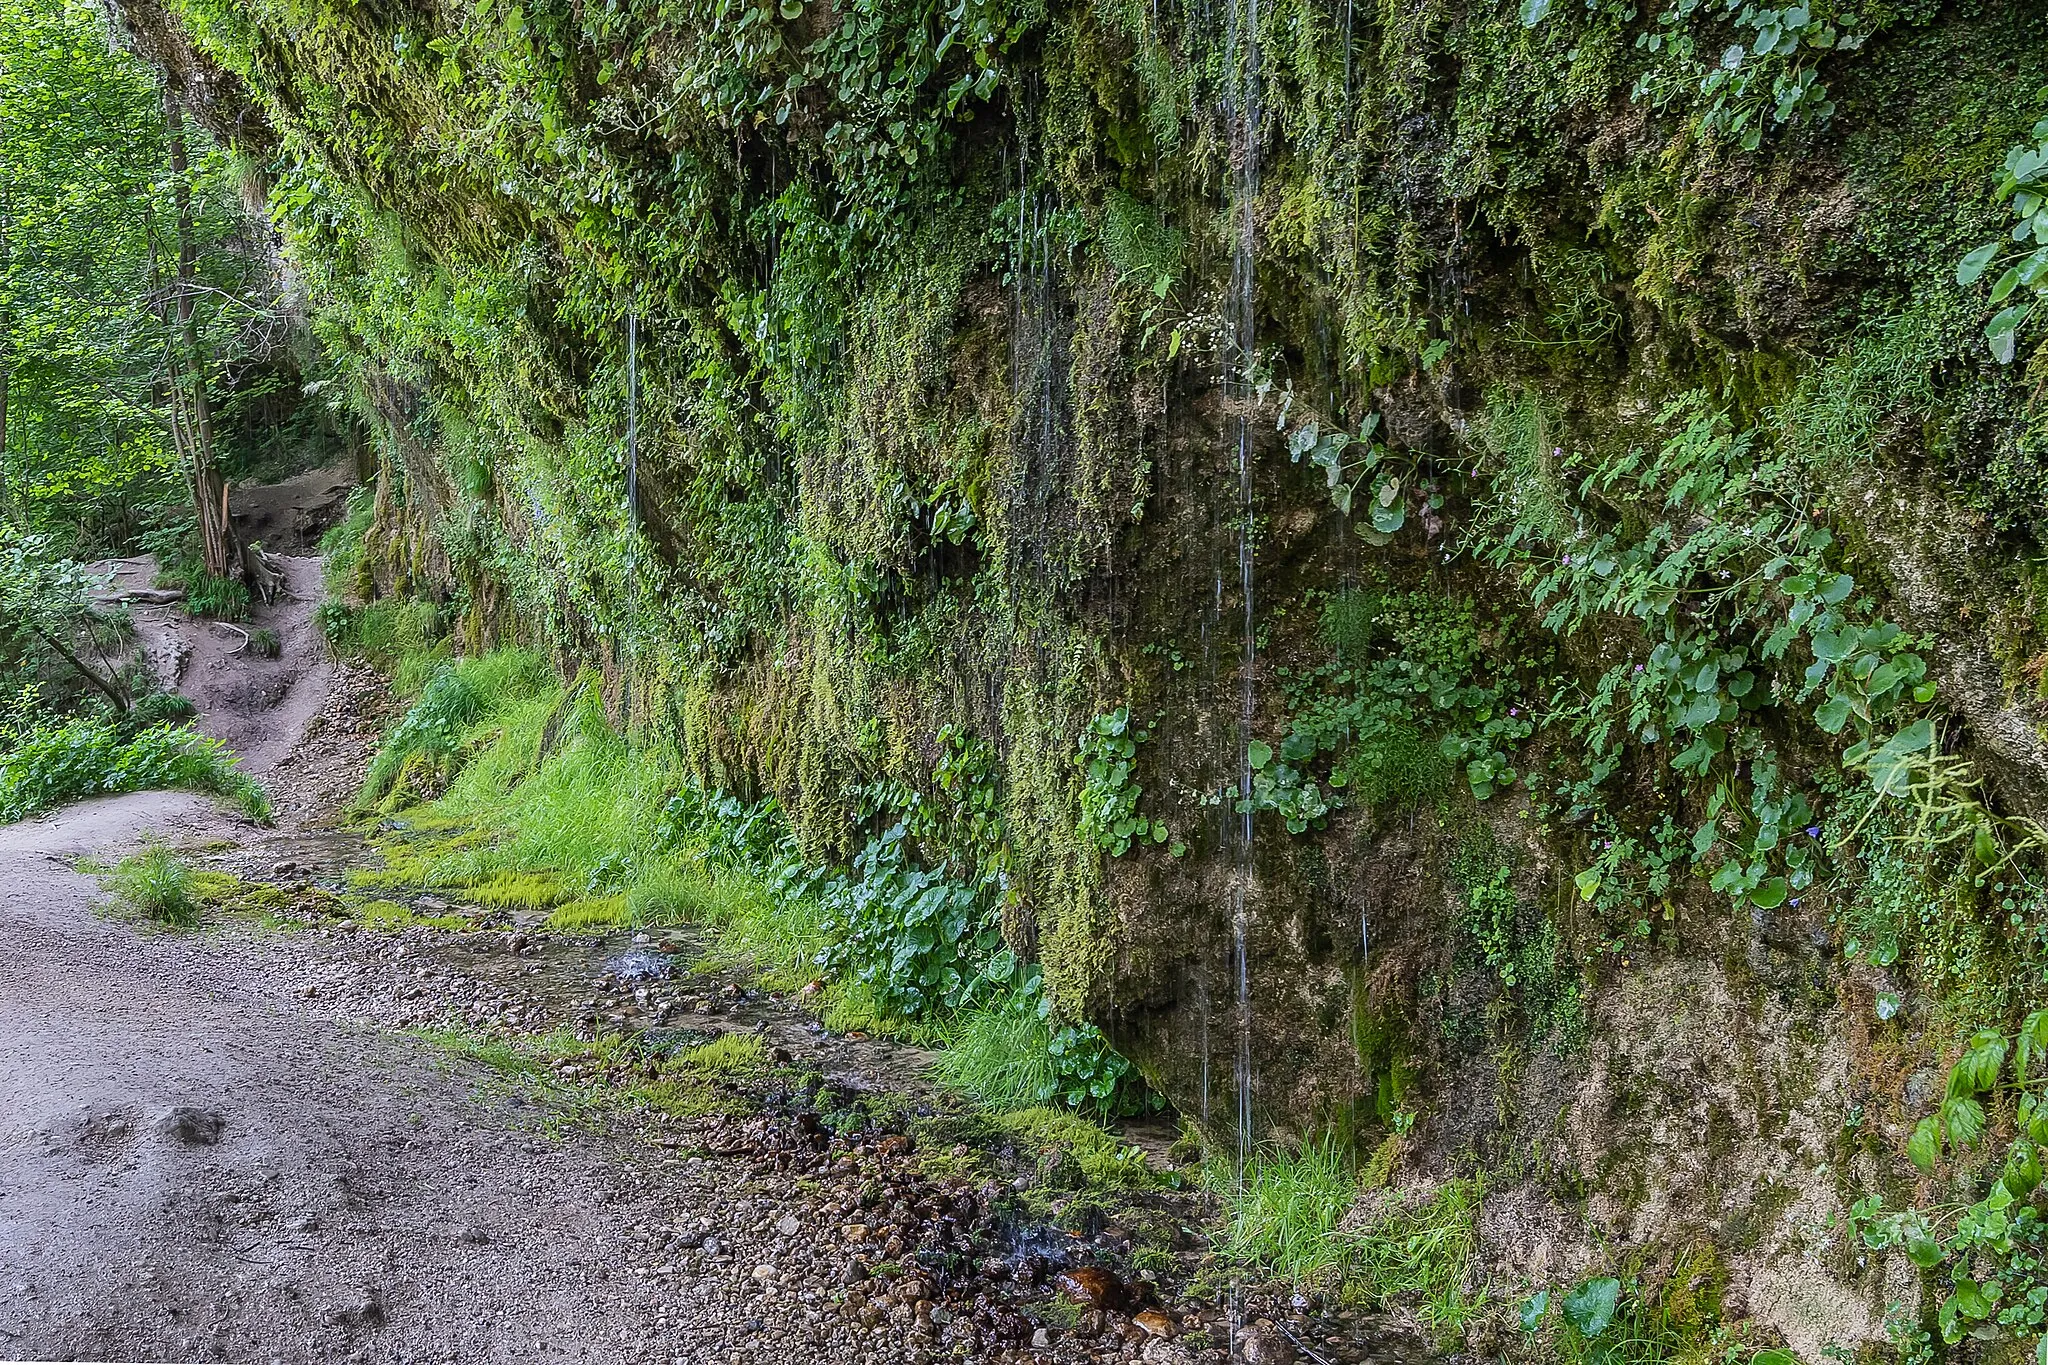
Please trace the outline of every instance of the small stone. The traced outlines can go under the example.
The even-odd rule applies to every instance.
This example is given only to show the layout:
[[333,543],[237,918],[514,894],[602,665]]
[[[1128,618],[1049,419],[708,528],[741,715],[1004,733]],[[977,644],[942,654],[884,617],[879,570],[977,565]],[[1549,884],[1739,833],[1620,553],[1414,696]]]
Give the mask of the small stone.
[[1150,1338],[1170,1338],[1173,1334],[1173,1325],[1170,1319],[1158,1309],[1147,1309],[1134,1315],[1133,1323],[1144,1331]]
[[1246,1365],[1293,1365],[1297,1358],[1296,1352],[1290,1343],[1276,1331],[1261,1327],[1246,1328],[1238,1337],[1239,1358]]
[[764,1284],[773,1282],[776,1276],[776,1271],[774,1265],[767,1263],[761,1263],[756,1266],[752,1272],[752,1278],[756,1281]]
[[171,1110],[157,1121],[156,1130],[160,1136],[187,1145],[214,1145],[218,1143],[224,1128],[224,1120],[219,1112],[181,1105]]
[[801,1231],[802,1223],[794,1213],[785,1213],[777,1222],[775,1226],[778,1233],[785,1237],[794,1237]]
[[915,1150],[915,1140],[905,1134],[890,1134],[881,1138],[875,1145],[876,1153],[884,1158],[906,1156]]
[[1113,1274],[1099,1266],[1082,1266],[1060,1271],[1055,1277],[1054,1284],[1071,1302],[1089,1309],[1112,1308],[1125,1300],[1125,1288]]
[[1050,1347],[1051,1342],[1050,1334],[1047,1328],[1041,1326],[1034,1329],[1031,1340],[1031,1344],[1034,1349],[1045,1349]]

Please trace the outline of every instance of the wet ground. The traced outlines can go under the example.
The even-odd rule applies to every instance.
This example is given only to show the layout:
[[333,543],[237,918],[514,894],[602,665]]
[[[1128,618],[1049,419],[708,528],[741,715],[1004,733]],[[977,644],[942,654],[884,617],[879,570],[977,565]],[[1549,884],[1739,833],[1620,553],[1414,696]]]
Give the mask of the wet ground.
[[[1187,1172],[1114,1186],[1084,1179],[1058,1138],[1007,1129],[930,1084],[919,1049],[827,1030],[795,1001],[759,991],[740,969],[702,970],[696,930],[569,937],[502,913],[471,930],[366,927],[342,892],[377,855],[332,814],[356,784],[385,712],[375,677],[333,664],[277,695],[298,737],[263,747],[280,824],[262,830],[186,793],[145,793],[86,803],[0,832],[0,1353],[30,1359],[418,1362],[523,1361],[817,1362],[1352,1361],[1416,1358],[1415,1345],[1348,1311],[1231,1286],[1208,1252],[1208,1206]],[[109,859],[161,838],[241,889],[197,931],[168,932],[110,917],[80,858]],[[1165,1170],[1170,1128],[1127,1134]],[[401,895],[424,917],[463,911],[433,892]]]

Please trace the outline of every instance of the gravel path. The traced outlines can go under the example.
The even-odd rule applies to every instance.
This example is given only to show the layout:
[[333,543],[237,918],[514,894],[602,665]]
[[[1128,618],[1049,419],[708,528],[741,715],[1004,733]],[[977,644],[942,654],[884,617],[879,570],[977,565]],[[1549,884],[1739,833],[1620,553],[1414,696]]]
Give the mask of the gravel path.
[[[294,888],[336,873],[350,842],[326,821],[357,782],[382,717],[382,683],[364,670],[304,660],[314,576],[295,564],[298,595],[274,624],[288,644],[282,686],[243,687],[209,664],[200,723],[243,738],[268,770],[279,826],[262,831],[187,793],[142,793],[86,803],[0,832],[0,1353],[25,1359],[446,1362],[523,1361],[827,1362],[1204,1361],[1371,1360],[1400,1354],[1344,1316],[1313,1320],[1270,1300],[1249,1299],[1235,1353],[1225,1311],[1177,1289],[1201,1262],[1200,1207],[1190,1194],[1147,1193],[1152,1245],[1094,1212],[1060,1229],[1021,1215],[1025,1190],[1062,1189],[1057,1152],[931,1148],[930,1117],[945,1105],[919,1078],[917,1054],[824,1033],[807,1015],[728,976],[635,981],[603,964],[625,944],[413,929],[389,935],[310,915],[315,926],[287,932],[226,918],[199,932],[155,932],[97,913],[98,885],[72,867],[162,837],[245,877]],[[430,1024],[529,1038],[551,1029],[754,1033],[782,1064],[754,1091],[726,1088],[706,1113],[682,1120],[606,1106],[595,1121],[565,1124],[551,1100],[401,1028]],[[631,1060],[590,1076],[564,1061],[547,1080],[589,1097],[632,1082]],[[1130,1272],[1138,1250],[1149,1250],[1151,1279]],[[1068,1197],[1055,1193],[1030,1206],[1056,1213]]]

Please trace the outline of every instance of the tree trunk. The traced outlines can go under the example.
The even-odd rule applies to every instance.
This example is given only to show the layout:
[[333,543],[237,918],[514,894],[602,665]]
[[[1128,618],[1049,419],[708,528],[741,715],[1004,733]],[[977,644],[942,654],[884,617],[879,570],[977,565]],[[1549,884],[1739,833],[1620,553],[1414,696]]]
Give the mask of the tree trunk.
[[241,557],[229,516],[227,483],[215,460],[212,417],[205,359],[195,318],[196,244],[182,111],[168,86],[163,94],[178,248],[173,349],[177,354],[173,371],[174,405],[183,431],[179,443],[188,459],[204,565],[210,576],[238,579],[242,573]]

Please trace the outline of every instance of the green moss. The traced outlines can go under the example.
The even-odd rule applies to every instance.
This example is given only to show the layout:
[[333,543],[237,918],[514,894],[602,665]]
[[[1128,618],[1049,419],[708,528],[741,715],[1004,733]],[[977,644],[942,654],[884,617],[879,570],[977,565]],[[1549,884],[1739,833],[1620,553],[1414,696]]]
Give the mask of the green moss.
[[546,927],[557,932],[572,932],[613,929],[633,922],[624,897],[614,897],[597,899],[575,900],[557,906],[547,917]]

